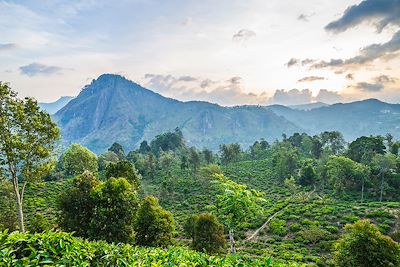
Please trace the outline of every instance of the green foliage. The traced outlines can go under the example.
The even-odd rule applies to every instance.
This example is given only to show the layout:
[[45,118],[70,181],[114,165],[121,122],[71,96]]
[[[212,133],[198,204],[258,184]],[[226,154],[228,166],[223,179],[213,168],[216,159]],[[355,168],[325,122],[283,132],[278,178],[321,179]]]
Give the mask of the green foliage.
[[97,173],[98,169],[98,163],[97,156],[92,152],[86,148],[78,144],[72,144],[63,154],[60,159],[60,165],[65,174],[71,176],[75,176],[83,173],[84,171],[88,171],[93,173]]
[[[103,242],[92,242],[77,238],[68,233],[58,232],[48,232],[37,234],[28,234],[0,232],[0,265],[5,267],[18,266],[85,266],[106,267],[119,266],[123,267],[134,266],[152,267],[155,266],[180,266],[197,267],[216,266],[218,267],[243,266],[266,267],[271,266],[271,259],[267,257],[259,259],[251,259],[247,257],[235,256],[218,257],[192,251],[185,248],[177,247],[171,247],[167,249],[153,248],[144,248],[123,244],[110,244]],[[282,267],[288,265],[275,264],[273,266]]]
[[98,157],[98,167],[99,171],[101,171],[105,170],[109,163],[115,163],[119,161],[119,159],[118,155],[113,152],[109,151],[107,151]]
[[17,210],[19,230],[23,232],[25,231],[23,208],[23,203],[24,191],[27,184],[40,180],[44,175],[49,173],[54,168],[54,159],[52,155],[55,143],[58,139],[60,135],[60,131],[48,113],[40,110],[37,101],[32,98],[18,99],[16,93],[6,84],[0,82],[0,175],[9,179],[13,184]]
[[100,184],[100,183],[94,175],[88,171],[85,171],[84,173],[76,177],[73,182],[73,186],[68,190],[67,190],[60,196],[59,203],[59,207],[61,211],[59,224],[66,231],[75,232],[79,236],[87,238],[91,237],[90,231],[90,225],[93,215],[95,204],[92,195],[94,188]]
[[358,138],[354,141],[350,143],[347,154],[352,160],[359,162],[370,162],[375,154],[384,154],[385,152],[384,138],[380,136],[375,137],[375,136],[363,136]]
[[125,152],[121,144],[114,142],[108,150],[109,152],[113,152],[114,153],[118,156],[119,160],[124,160],[126,156],[125,157]]
[[353,189],[361,188],[362,180],[369,177],[369,170],[363,165],[359,163],[355,162],[348,158],[341,156],[331,156],[328,161],[326,165],[327,171],[327,177],[329,182],[333,189],[339,192],[343,192],[347,189],[355,190]]
[[95,188],[92,193],[92,200],[94,204],[93,214],[89,226],[89,236],[94,239],[105,240],[109,242],[123,242],[128,243],[134,241],[134,237],[133,224],[138,204],[136,192],[132,190],[131,184],[124,178],[111,178],[106,181]]
[[215,216],[209,213],[201,213],[203,214],[195,215],[190,217],[185,225],[185,230],[188,236],[192,238],[192,246],[195,250],[200,251],[205,251],[208,253],[212,253],[220,251],[225,244],[224,228],[222,224],[220,224]]
[[73,187],[62,195],[60,199],[61,218],[60,223],[61,227],[69,231],[73,231],[80,236],[92,239],[105,240],[111,242],[133,242],[134,238],[133,223],[138,203],[136,192],[132,188],[131,184],[124,178],[110,178],[105,183],[101,183],[90,173],[86,171],[75,179]]
[[305,241],[310,243],[313,245],[315,245],[318,241],[323,240],[326,236],[330,234],[327,230],[322,229],[317,226],[313,225],[312,225],[306,229],[299,232],[299,234]]
[[152,152],[156,154],[157,156],[162,151],[176,151],[176,150],[181,148],[184,146],[184,142],[182,133],[180,129],[176,128],[174,132],[169,132],[158,135],[151,141],[150,145]]
[[138,189],[140,186],[141,175],[138,173],[134,165],[132,165],[129,161],[125,160],[124,160],[114,163],[110,163],[106,168],[106,170],[105,175],[108,179],[112,177],[117,178],[121,177],[125,178],[132,184],[133,188]]
[[171,245],[172,242],[173,232],[175,228],[175,223],[172,215],[170,212],[166,211],[159,205],[158,201],[159,200],[152,196],[146,196],[142,202],[139,208],[137,213],[137,217],[135,222],[136,242],[138,245],[145,246],[166,246]]
[[232,163],[238,161],[240,157],[242,150],[239,143],[233,143],[231,144],[224,144],[220,146],[221,160],[222,163],[225,164]]
[[346,231],[345,235],[335,244],[334,251],[334,261],[336,266],[345,267],[357,267],[374,266],[378,267],[382,266],[400,266],[400,249],[399,244],[395,242],[390,238],[381,234],[376,226],[375,226],[365,219],[364,221],[359,221],[352,225],[346,225],[345,229]]
[[280,220],[274,219],[276,220],[272,220],[269,225],[270,232],[276,235],[282,236],[286,236],[288,232],[288,229],[285,221],[284,220]]
[[305,185],[305,186],[309,185],[313,185],[316,182],[317,178],[317,174],[314,167],[314,162],[312,161],[305,161],[303,164],[303,165],[300,170],[299,183],[301,185]]
[[15,197],[12,182],[5,180],[0,180],[0,231],[7,229],[11,232],[16,230],[17,224],[17,217],[15,207]]
[[276,176],[280,181],[284,181],[287,177],[295,176],[299,164],[299,160],[298,151],[294,148],[293,148],[291,144],[286,142],[281,143],[283,144],[279,144],[273,147],[273,159],[274,171]]

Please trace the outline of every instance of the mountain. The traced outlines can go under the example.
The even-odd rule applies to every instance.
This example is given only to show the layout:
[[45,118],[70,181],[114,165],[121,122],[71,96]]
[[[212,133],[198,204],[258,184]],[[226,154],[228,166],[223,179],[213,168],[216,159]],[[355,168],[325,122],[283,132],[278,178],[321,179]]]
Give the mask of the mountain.
[[64,96],[60,98],[57,101],[48,103],[39,103],[40,108],[44,109],[45,110],[50,114],[54,114],[63,107],[71,100],[75,97],[68,96]]
[[64,145],[68,145],[74,142],[81,143],[97,153],[103,152],[114,142],[121,143],[127,151],[138,146],[142,140],[150,140],[160,133],[173,130],[178,127],[182,130],[183,134],[189,145],[217,149],[220,144],[234,142],[239,142],[244,146],[248,146],[258,139],[263,138],[270,141],[280,138],[283,132],[288,134],[304,130],[264,107],[252,106],[224,107],[214,104],[196,101],[184,102],[164,97],[118,75],[108,74],[103,74],[82,89],[81,93],[55,114],[54,118],[61,129]]
[[313,103],[304,104],[296,105],[290,105],[289,107],[293,109],[302,110],[309,110],[317,108],[329,106],[330,105],[322,102],[315,102]]
[[296,110],[285,106],[277,105],[267,106],[266,108],[294,123],[299,127],[305,129],[308,134],[317,134],[322,131],[331,130],[336,130],[342,132],[346,140],[352,140],[362,135],[384,135],[389,132],[395,137],[400,138],[400,104],[391,104],[380,101],[376,99],[369,99],[344,104],[340,103],[324,107],[316,108],[309,110]]

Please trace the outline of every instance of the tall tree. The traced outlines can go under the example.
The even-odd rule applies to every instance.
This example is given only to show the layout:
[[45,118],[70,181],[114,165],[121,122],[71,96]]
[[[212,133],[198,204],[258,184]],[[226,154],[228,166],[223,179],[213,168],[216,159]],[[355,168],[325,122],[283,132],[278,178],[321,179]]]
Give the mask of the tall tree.
[[131,184],[135,190],[139,188],[140,187],[140,183],[141,177],[140,175],[133,164],[126,160],[122,160],[115,163],[111,163],[107,166],[106,171],[106,177],[109,178],[113,177],[116,178],[122,177],[127,179]]
[[248,190],[247,186],[236,183],[228,179],[222,174],[216,174],[213,176],[217,179],[221,192],[217,197],[216,207],[215,211],[223,224],[229,229],[230,249],[231,253],[236,253],[236,250],[234,236],[234,232],[238,230],[243,223],[252,219],[263,210],[260,204],[263,200],[260,193],[254,190]]
[[236,162],[239,160],[242,150],[239,143],[233,143],[231,144],[224,144],[220,146],[221,160],[223,164],[226,164]]
[[124,160],[126,157],[125,152],[123,148],[119,143],[115,142],[114,142],[108,150],[108,151],[113,152],[117,155],[120,160]]
[[379,200],[382,201],[384,193],[385,181],[394,171],[396,167],[396,156],[392,154],[380,155],[382,154],[377,154],[373,157],[372,161],[372,165],[371,163],[373,170],[377,173],[377,177],[380,178],[380,196]]
[[88,149],[78,144],[72,144],[63,154],[60,159],[60,163],[61,167],[65,174],[73,176],[81,174],[86,170],[95,173],[98,171],[98,163],[97,156],[92,152]]
[[0,172],[12,182],[15,195],[19,229],[22,233],[25,231],[23,207],[23,202],[26,185],[39,180],[54,167],[54,158],[51,157],[54,149],[55,143],[60,136],[60,132],[56,125],[51,119],[50,115],[45,112],[40,110],[36,101],[32,98],[19,99],[14,91],[6,84],[0,83]]
[[207,164],[209,164],[213,163],[214,159],[214,156],[212,151],[208,149],[204,148],[202,152],[204,159]]
[[196,172],[200,166],[200,156],[196,149],[193,147],[192,146],[189,150],[189,155],[188,162],[190,167],[192,168],[193,172]]
[[354,141],[350,143],[347,154],[352,160],[359,162],[369,163],[376,154],[384,154],[385,152],[384,138],[380,136],[363,136],[358,138]]
[[345,143],[343,136],[340,132],[336,131],[326,131],[320,134],[320,136],[322,145],[324,150],[329,154],[337,155],[341,153],[344,149]]

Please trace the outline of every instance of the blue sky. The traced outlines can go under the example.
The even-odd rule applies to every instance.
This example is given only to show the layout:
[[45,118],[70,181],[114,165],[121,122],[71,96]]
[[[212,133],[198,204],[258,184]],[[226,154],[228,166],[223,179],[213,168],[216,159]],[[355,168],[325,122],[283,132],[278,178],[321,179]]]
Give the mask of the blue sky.
[[40,101],[52,101],[63,95],[77,95],[83,86],[103,73],[118,73],[164,95],[183,100],[205,100],[225,105],[278,103],[287,104],[299,104],[317,101],[331,102],[348,101],[373,97],[392,102],[400,102],[400,0],[318,0],[297,1],[281,0],[241,0],[167,1],[145,0],[117,1],[0,1],[0,81],[6,81],[23,96],[34,96]]

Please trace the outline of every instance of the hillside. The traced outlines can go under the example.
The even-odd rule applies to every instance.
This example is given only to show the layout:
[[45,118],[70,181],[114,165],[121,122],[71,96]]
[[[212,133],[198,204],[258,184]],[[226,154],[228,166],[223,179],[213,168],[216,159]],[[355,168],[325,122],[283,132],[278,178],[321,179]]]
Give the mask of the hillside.
[[81,143],[97,153],[102,152],[114,142],[120,143],[127,149],[131,149],[137,146],[143,140],[150,140],[157,134],[180,127],[189,145],[200,147],[208,147],[216,150],[221,143],[240,142],[243,146],[248,146],[258,139],[263,137],[270,141],[280,137],[283,132],[290,133],[303,130],[287,120],[262,107],[251,106],[223,107],[205,102],[182,102],[164,97],[118,75],[104,74],[90,84],[84,87],[79,95],[58,112],[54,116],[62,131],[63,140],[65,145],[75,142]]
[[332,131],[334,130],[342,132],[346,140],[352,140],[363,135],[383,135],[390,133],[397,138],[400,137],[399,132],[400,126],[400,104],[391,104],[380,101],[376,99],[367,99],[369,100],[358,101],[344,104],[340,103],[308,110],[299,110],[279,105],[275,105],[267,106],[268,109],[292,122],[301,128],[306,129],[307,134],[317,134],[323,131]]

